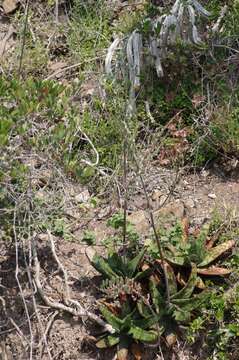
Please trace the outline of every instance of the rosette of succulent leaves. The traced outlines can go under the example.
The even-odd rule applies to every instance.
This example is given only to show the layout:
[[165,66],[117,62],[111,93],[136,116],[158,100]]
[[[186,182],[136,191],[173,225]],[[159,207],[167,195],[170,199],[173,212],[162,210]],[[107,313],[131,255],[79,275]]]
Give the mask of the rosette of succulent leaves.
[[[125,50],[126,60],[128,68],[128,75],[130,82],[130,93],[128,109],[128,114],[133,115],[135,111],[135,100],[137,91],[140,85],[140,77],[145,60],[145,54],[149,53],[151,62],[155,68],[158,77],[162,77],[164,73],[162,62],[167,55],[169,48],[178,43],[190,44],[198,46],[202,46],[203,42],[199,34],[198,27],[198,23],[197,19],[201,17],[210,17],[211,14],[196,0],[176,0],[170,11],[166,14],[162,14],[152,19],[148,18],[143,20],[140,26],[131,33],[128,37],[123,39],[116,37],[109,48],[105,62],[105,69],[107,74],[112,76],[113,59],[115,52],[120,48]],[[117,71],[117,59],[116,61],[115,71]]]

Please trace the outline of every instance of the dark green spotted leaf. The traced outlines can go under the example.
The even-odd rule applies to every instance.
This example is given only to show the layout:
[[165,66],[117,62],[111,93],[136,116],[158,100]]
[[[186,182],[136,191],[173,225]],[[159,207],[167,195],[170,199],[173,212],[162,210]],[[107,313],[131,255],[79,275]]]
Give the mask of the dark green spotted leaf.
[[92,260],[91,261],[92,266],[99,272],[106,277],[111,279],[114,278],[118,277],[117,273],[112,270],[112,269],[106,260],[102,257],[95,254]]
[[102,314],[108,323],[118,332],[120,331],[123,325],[123,320],[117,317],[110,311],[106,308],[106,306],[101,305],[100,308],[100,310]]
[[227,251],[234,247],[236,242],[234,240],[230,240],[228,241],[223,243],[215,247],[208,251],[202,262],[197,266],[199,267],[206,267]]
[[145,249],[142,249],[137,256],[136,256],[131,260],[127,263],[127,275],[129,278],[133,277],[145,253]]
[[110,335],[108,336],[107,336],[99,340],[96,344],[97,348],[101,348],[100,349],[111,347],[119,343],[120,339],[118,336]]
[[186,285],[178,292],[174,295],[173,294],[172,299],[186,299],[190,298],[193,292],[197,282],[197,269],[195,265],[193,263],[191,273],[188,281]]
[[140,327],[132,326],[129,331],[128,333],[130,336],[131,334],[134,339],[139,341],[151,343],[157,341],[161,333],[161,330],[159,333],[155,330],[144,330],[141,328]]

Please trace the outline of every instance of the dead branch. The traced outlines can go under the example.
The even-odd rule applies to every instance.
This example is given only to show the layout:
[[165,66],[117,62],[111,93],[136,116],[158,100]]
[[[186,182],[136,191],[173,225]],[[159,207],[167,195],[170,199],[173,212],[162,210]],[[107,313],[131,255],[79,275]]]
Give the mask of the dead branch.
[[[35,239],[33,239],[32,244],[33,244],[32,255],[33,253],[34,273],[33,277],[38,292],[41,298],[46,305],[54,309],[61,311],[67,312],[75,316],[83,318],[88,318],[103,327],[105,331],[112,333],[116,332],[110,325],[105,323],[100,317],[93,313],[87,310],[77,301],[73,299],[69,298],[67,303],[74,305],[74,306],[67,305],[63,303],[58,302],[51,299],[46,295],[43,289],[40,278],[40,265],[37,254]],[[63,267],[61,264],[61,270]]]

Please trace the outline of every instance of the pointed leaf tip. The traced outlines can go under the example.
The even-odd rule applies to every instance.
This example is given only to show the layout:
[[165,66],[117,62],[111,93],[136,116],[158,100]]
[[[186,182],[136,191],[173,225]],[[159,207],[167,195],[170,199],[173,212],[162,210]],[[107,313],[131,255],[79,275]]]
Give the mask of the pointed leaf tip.
[[234,241],[236,240],[230,240],[228,241],[223,243],[215,247],[208,251],[204,259],[198,266],[199,267],[205,267],[207,266],[214,261],[219,257],[225,253],[227,251],[233,248],[236,242]]

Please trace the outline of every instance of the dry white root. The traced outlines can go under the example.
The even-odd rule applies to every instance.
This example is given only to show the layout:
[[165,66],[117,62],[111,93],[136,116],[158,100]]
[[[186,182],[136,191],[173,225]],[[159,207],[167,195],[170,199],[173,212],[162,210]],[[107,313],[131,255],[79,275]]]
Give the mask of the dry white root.
[[75,316],[83,318],[87,318],[101,326],[106,331],[110,333],[114,333],[115,331],[112,326],[104,322],[100,317],[93,313],[85,309],[78,301],[71,298],[70,295],[70,290],[68,282],[68,275],[66,270],[65,270],[58,257],[55,250],[54,240],[50,232],[48,230],[48,235],[50,243],[51,250],[54,258],[58,265],[59,270],[63,273],[63,279],[65,290],[63,297],[63,303],[54,301],[47,296],[44,291],[41,282],[40,277],[40,264],[38,259],[36,247],[35,243],[35,239],[32,240],[32,249],[34,268],[34,274],[33,278],[38,292],[41,298],[45,304],[51,308],[61,311],[67,312]]

